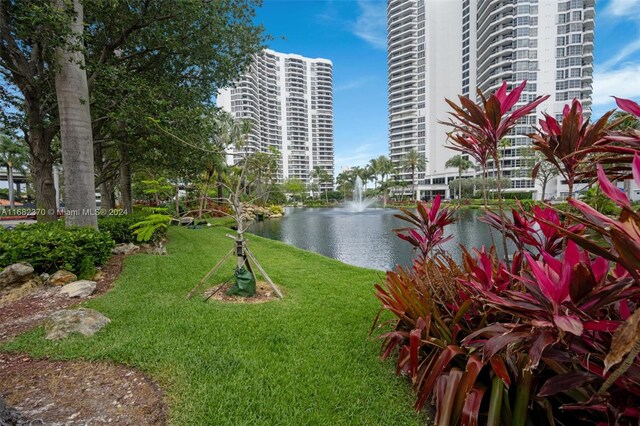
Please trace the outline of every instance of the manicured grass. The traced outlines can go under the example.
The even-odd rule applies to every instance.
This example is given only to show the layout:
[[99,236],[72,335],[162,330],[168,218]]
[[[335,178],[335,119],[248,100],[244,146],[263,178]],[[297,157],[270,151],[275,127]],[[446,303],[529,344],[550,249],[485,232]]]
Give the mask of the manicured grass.
[[[186,301],[185,295],[234,243],[223,235],[230,229],[214,227],[198,230],[171,227],[169,234],[168,256],[135,255],[127,259],[124,270],[111,292],[86,304],[108,316],[113,322],[93,337],[74,336],[60,342],[44,341],[41,328],[3,346],[5,350],[26,351],[34,355],[63,359],[111,360],[140,368],[159,381],[167,393],[172,425],[213,424],[217,425],[262,424],[322,425],[329,424],[403,425],[424,424],[427,418],[415,413],[411,406],[414,400],[408,380],[393,375],[393,365],[379,360],[379,342],[366,337],[379,305],[373,295],[373,284],[380,273],[351,266],[277,242],[251,236],[250,248],[285,294],[284,300],[252,305],[205,303],[201,297]],[[222,281],[233,272],[230,263],[215,279]]]

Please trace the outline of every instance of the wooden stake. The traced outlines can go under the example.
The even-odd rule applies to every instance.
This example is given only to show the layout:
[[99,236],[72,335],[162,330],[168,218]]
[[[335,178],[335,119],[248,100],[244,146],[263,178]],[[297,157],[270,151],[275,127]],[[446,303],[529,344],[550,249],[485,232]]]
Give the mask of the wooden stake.
[[244,251],[249,258],[255,265],[276,293],[281,300],[283,296],[282,294],[278,288],[273,282],[269,276],[259,263],[257,260],[246,246]]
[[231,255],[235,253],[235,247],[229,251],[209,272],[189,293],[187,296],[187,300],[193,297],[193,295],[200,286],[208,280],[211,276],[217,272],[217,271]]

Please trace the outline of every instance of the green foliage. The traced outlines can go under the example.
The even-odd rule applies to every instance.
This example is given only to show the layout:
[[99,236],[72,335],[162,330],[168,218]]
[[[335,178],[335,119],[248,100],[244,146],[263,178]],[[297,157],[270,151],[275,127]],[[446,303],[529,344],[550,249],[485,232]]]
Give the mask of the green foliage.
[[532,198],[532,192],[504,192],[502,195],[505,200],[509,199],[526,200],[531,200]]
[[104,264],[111,254],[111,250],[115,244],[109,233],[85,227],[81,228],[64,228],[63,223],[59,221],[53,223],[24,225],[18,226],[13,230],[0,232],[0,268],[18,262],[26,262],[32,265],[38,273],[46,272],[51,273],[61,268],[75,273],[81,276],[90,272],[96,266]]
[[603,193],[599,188],[593,187],[585,191],[581,196],[580,199],[589,205],[599,212],[605,214],[611,215],[619,212],[619,210],[611,199],[605,195]]
[[284,215],[284,213],[285,211],[283,206],[281,205],[273,205],[269,206],[269,212],[272,214],[279,214]]
[[136,241],[136,236],[132,230],[131,226],[141,221],[145,216],[140,214],[134,214],[132,215],[110,216],[102,216],[98,218],[98,224],[101,231],[109,234],[116,244],[125,243],[131,243]]
[[306,185],[302,180],[294,178],[290,178],[285,181],[283,185],[284,191],[289,194],[290,194],[300,200],[302,199],[303,195],[306,191]]
[[153,213],[145,218],[145,219],[130,226],[138,242],[157,241],[166,231],[171,220],[171,216],[160,213]]

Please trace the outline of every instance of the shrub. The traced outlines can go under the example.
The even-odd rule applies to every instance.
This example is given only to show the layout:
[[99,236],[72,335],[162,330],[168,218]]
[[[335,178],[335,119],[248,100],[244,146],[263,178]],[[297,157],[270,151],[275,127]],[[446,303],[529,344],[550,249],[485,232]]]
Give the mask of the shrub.
[[165,234],[171,220],[171,216],[159,213],[154,213],[132,225],[130,227],[138,242],[158,241]]
[[[479,424],[500,425],[554,424],[633,425],[640,421],[640,212],[607,177],[601,164],[596,166],[601,193],[621,211],[619,218],[608,217],[582,201],[569,197],[567,211],[534,205],[528,212],[519,204],[508,216],[502,206],[497,213],[487,212],[483,220],[514,243],[516,250],[511,259],[498,257],[495,247],[463,251],[462,269],[439,246],[448,238],[444,233],[448,212],[437,205],[418,208],[418,215],[404,210],[402,218],[414,226],[399,230],[399,236],[420,250],[411,268],[387,272],[386,280],[375,288],[383,308],[396,315],[391,331],[383,334],[383,359],[397,353],[397,372],[409,375],[416,389],[418,410],[430,399],[436,404],[436,425]],[[564,113],[576,116],[561,130],[548,117],[539,140],[566,144],[562,161],[571,174],[580,170],[585,157],[568,158],[583,146],[599,146],[599,152],[630,155],[632,177],[640,185],[640,132],[619,133],[609,132],[600,146],[602,121],[592,125],[580,116],[581,107],[574,102]],[[474,138],[464,139],[463,153],[472,149],[484,150]],[[502,89],[483,103],[496,106],[506,94]],[[640,106],[630,101],[618,102],[640,117]],[[461,97],[465,110],[475,110],[470,100]]]
[[141,220],[146,216],[139,214],[134,214],[132,215],[107,216],[99,217],[98,222],[99,228],[101,231],[109,234],[116,244],[125,243],[132,243],[136,241],[136,236],[130,227]]
[[35,224],[18,226],[14,230],[0,232],[0,268],[18,262],[26,262],[32,265],[38,273],[46,272],[50,273],[60,269],[64,269],[85,277],[89,275],[94,266],[102,265],[107,261],[115,244],[109,233],[103,232],[90,228],[65,228],[61,221],[47,224]]
[[270,207],[269,205],[269,210],[270,214],[277,214],[284,215],[285,211],[283,206],[281,205],[271,205]]
[[532,198],[533,193],[531,192],[506,192],[502,194],[504,200],[505,199],[510,199],[527,200],[531,200]]

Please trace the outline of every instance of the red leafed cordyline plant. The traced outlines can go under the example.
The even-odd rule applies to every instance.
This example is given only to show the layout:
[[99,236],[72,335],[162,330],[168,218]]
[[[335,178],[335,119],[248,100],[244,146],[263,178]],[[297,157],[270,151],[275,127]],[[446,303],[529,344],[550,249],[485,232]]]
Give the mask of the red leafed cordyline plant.
[[[574,99],[570,105],[565,105],[562,121],[558,122],[555,118],[543,112],[544,119],[539,120],[540,127],[537,134],[528,135],[532,140],[534,149],[539,151],[548,161],[555,165],[559,172],[567,182],[569,190],[569,198],[573,197],[575,184],[582,170],[587,164],[585,160],[589,154],[588,149],[599,143],[603,142],[612,124],[608,121],[613,111],[607,112],[592,125],[589,119],[585,119],[581,103]],[[535,180],[541,163],[534,165],[532,176]]]
[[[606,136],[587,151],[587,153],[596,153],[599,155],[598,162],[606,166],[605,170],[606,174],[615,180],[627,179],[632,178],[630,165],[635,154],[640,151],[640,129],[633,127],[620,130],[619,126],[624,126],[625,122],[636,120],[640,121],[640,105],[633,101],[625,99],[615,98],[618,107],[628,115],[622,115],[611,122]],[[592,177],[596,174],[592,172],[587,177]]]
[[[515,105],[519,102],[521,94],[526,86],[526,81],[507,93],[507,81],[493,94],[487,98],[479,89],[478,95],[481,100],[478,104],[463,96],[459,96],[460,105],[446,98],[446,101],[454,111],[450,113],[451,121],[442,123],[454,128],[449,137],[453,144],[450,148],[470,155],[481,164],[483,175],[483,196],[486,210],[487,205],[486,192],[486,172],[488,159],[492,159],[496,171],[499,214],[504,215],[500,180],[502,176],[501,169],[499,147],[500,142],[516,124],[517,120],[534,111],[539,104],[546,100],[550,96],[541,96],[523,106],[514,109]],[[502,227],[503,249],[507,253],[506,230]]]
[[[499,258],[494,247],[469,250],[463,248],[462,264],[458,266],[440,245],[448,239],[444,228],[454,220],[454,211],[442,207],[438,198],[430,207],[422,203],[415,212],[403,211],[400,217],[414,226],[395,231],[420,252],[411,267],[389,271],[385,282],[376,286],[376,295],[382,302],[382,307],[395,315],[391,331],[383,334],[383,359],[397,354],[397,372],[410,376],[417,393],[416,409],[429,402],[434,403],[437,425],[476,424],[505,425],[548,424],[637,425],[640,421],[640,226],[640,215],[622,191],[609,181],[600,164],[597,168],[598,183],[603,193],[622,209],[618,219],[603,215],[582,201],[569,199],[573,214],[538,206],[527,212],[520,206],[512,210],[511,215],[488,212],[483,221],[500,230],[514,243],[515,251],[510,264]],[[602,136],[599,124],[590,125],[577,120],[579,106],[574,102],[565,114],[576,123],[573,130],[583,136],[569,136],[563,125],[559,124],[564,139],[580,150]],[[635,149],[630,167],[636,182],[640,186],[640,149]],[[587,157],[581,153],[572,159],[572,170],[577,170]],[[640,112],[637,104],[624,101],[631,111]],[[629,136],[609,131],[606,138]],[[569,151],[565,157],[556,157],[559,169],[561,161],[575,153]]]

